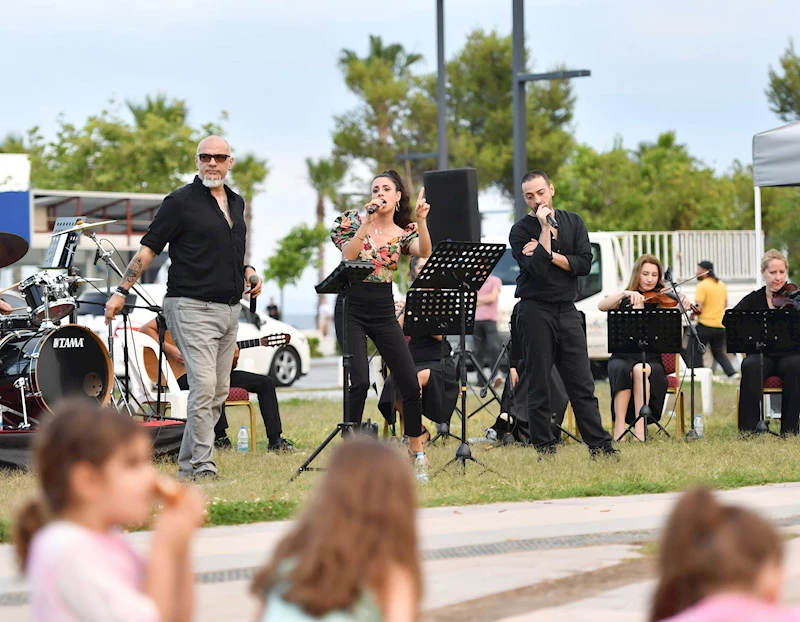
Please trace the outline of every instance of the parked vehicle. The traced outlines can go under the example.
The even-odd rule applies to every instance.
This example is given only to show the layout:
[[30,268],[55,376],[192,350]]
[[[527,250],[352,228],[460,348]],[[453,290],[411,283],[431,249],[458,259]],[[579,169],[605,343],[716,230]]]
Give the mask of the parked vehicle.
[[[728,304],[731,308],[745,295],[756,288],[757,266],[759,259],[755,257],[755,233],[751,231],[675,231],[669,232],[589,232],[593,256],[590,274],[579,278],[579,293],[575,304],[586,316],[588,349],[591,361],[601,362],[609,358],[607,339],[607,314],[597,310],[597,303],[606,296],[626,288],[632,266],[640,254],[649,253],[660,258],[665,268],[670,267],[675,281],[680,282],[695,277],[698,261],[711,260],[718,276],[728,286]],[[514,294],[519,267],[509,247],[493,272],[504,282],[499,299],[498,331],[507,335],[511,313],[517,301]],[[681,291],[693,300],[697,280],[691,280],[681,286]],[[508,243],[506,238],[483,238],[483,242]]]
[[[265,347],[248,348],[241,351],[237,369],[271,376],[278,386],[291,386],[298,378],[309,373],[311,357],[307,337],[290,325],[268,317],[249,313],[249,302],[241,300],[237,340],[253,339],[276,333],[286,333],[290,335],[290,343],[279,348]],[[90,289],[79,296],[78,322],[93,330],[106,342],[109,328],[105,325],[103,313],[104,294]],[[119,314],[111,326],[114,333],[114,359],[115,375],[124,376],[123,339],[123,319]],[[152,319],[154,314],[146,309],[136,308],[129,314],[128,325],[135,329]],[[167,291],[165,285],[145,285],[143,290],[160,305]],[[141,305],[141,300],[137,298],[134,304]]]

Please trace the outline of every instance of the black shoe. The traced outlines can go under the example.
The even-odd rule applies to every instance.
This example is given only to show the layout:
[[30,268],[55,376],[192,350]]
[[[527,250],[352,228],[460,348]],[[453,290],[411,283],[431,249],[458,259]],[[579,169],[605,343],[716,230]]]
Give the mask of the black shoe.
[[554,442],[550,444],[544,445],[536,447],[536,451],[538,452],[538,461],[541,462],[545,457],[554,456],[557,452],[557,446]]
[[192,480],[196,482],[207,482],[218,481],[220,478],[219,474],[212,471],[205,470],[194,474]]
[[230,440],[226,435],[225,437],[221,437],[215,438],[214,443],[214,448],[222,450],[232,450],[233,448],[232,442]]
[[596,460],[598,456],[600,457],[618,460],[620,459],[621,452],[614,448],[610,443],[605,445],[589,448],[591,460]]
[[280,453],[287,452],[291,452],[295,451],[295,447],[293,442],[289,440],[285,439],[281,437],[277,442],[268,444],[268,451],[273,452]]

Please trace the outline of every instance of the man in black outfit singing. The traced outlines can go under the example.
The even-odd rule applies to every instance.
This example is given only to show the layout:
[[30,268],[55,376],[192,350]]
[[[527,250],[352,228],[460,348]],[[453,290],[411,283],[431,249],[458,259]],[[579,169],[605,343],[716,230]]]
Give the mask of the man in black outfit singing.
[[528,415],[532,443],[541,453],[555,453],[556,441],[551,428],[550,377],[553,364],[558,368],[574,410],[578,428],[593,457],[598,454],[614,455],[618,452],[612,448],[610,435],[602,426],[590,365],[583,317],[573,304],[578,292],[578,277],[590,273],[592,253],[585,222],[577,213],[553,209],[554,187],[543,171],[529,171],[523,178],[521,184],[524,198],[531,212],[513,225],[510,234],[510,246],[520,268],[515,295],[520,299],[518,320],[522,337],[524,362],[528,375]]

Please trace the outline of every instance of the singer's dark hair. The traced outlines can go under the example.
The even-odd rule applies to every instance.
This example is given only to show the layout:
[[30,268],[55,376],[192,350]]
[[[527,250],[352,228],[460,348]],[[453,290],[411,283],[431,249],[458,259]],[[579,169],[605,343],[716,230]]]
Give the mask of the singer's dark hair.
[[404,229],[408,226],[411,221],[411,215],[410,200],[408,192],[400,175],[395,170],[387,170],[373,177],[372,184],[376,179],[383,178],[388,178],[393,182],[397,190],[402,194],[397,209],[394,214],[394,220],[395,224]]
[[547,184],[551,184],[550,178],[548,176],[544,171],[538,170],[531,170],[526,173],[523,177],[519,185],[521,185],[531,180],[536,178],[540,178],[544,179]]

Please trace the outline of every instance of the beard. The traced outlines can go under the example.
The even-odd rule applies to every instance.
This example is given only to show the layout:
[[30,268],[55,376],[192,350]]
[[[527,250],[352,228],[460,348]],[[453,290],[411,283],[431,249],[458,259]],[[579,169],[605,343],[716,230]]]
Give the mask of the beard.
[[224,183],[224,177],[216,178],[209,178],[204,175],[201,178],[203,185],[208,188],[216,188],[222,186]]

